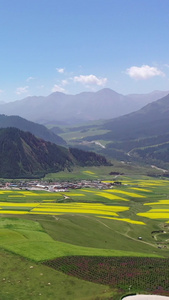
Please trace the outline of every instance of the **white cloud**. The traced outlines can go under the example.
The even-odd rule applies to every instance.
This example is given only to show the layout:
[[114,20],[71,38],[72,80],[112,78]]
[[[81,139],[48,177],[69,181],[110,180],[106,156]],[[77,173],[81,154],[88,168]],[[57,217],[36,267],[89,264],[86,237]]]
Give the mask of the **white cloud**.
[[64,93],[65,91],[65,89],[60,86],[55,84],[52,89],[52,92],[60,92]]
[[138,79],[148,79],[155,76],[165,76],[165,74],[161,71],[155,67],[153,67],[146,65],[142,65],[141,67],[133,66],[129,68],[126,70],[126,74],[128,74],[131,78]]
[[19,95],[27,93],[28,91],[29,86],[24,86],[26,87],[18,87],[16,90],[16,94]]
[[1,88],[0,90],[0,94],[4,92]]
[[55,69],[59,72],[57,73],[64,73],[65,69],[63,68],[57,68]]
[[76,76],[72,79],[74,79],[74,82],[79,82],[85,85],[95,85],[102,86],[106,84],[107,80],[107,78],[99,78],[94,75],[90,74],[92,75],[86,75],[86,76],[84,75]]
[[30,82],[30,81],[35,79],[35,78],[30,76],[30,78],[29,76],[26,80],[26,82]]
[[62,85],[64,86],[69,84],[68,80],[62,80]]

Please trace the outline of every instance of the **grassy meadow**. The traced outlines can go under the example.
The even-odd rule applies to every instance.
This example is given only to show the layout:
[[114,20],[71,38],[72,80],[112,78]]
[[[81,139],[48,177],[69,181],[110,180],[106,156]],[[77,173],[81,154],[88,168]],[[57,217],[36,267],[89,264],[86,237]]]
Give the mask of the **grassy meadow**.
[[[0,299],[30,299],[59,299],[118,299],[129,292],[136,292],[169,295],[169,285],[168,276],[169,268],[167,261],[169,254],[169,183],[168,179],[150,177],[142,175],[112,176],[103,176],[102,181],[109,183],[120,180],[121,184],[102,190],[95,188],[72,189],[66,192],[57,192],[18,190],[0,190],[0,264],[1,268],[0,283]],[[81,176],[95,180],[102,177],[95,167],[88,169],[83,169]],[[164,276],[161,275],[160,263],[165,269]],[[114,273],[118,275],[118,279],[113,278]],[[130,268],[135,275],[131,276]],[[148,283],[144,285],[145,277]],[[152,277],[154,273],[160,275]]]

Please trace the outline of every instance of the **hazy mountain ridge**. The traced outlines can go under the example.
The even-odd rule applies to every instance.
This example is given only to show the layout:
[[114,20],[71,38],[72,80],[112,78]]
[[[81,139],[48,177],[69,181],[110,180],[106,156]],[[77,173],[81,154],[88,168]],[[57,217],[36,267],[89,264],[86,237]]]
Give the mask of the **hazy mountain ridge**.
[[[78,141],[79,143],[87,141],[89,142],[94,141],[106,141],[105,149],[97,149],[98,152],[113,158],[128,160],[139,160],[151,164],[155,164],[164,166],[166,162],[169,168],[169,95],[168,95],[154,102],[149,104],[137,111],[114,119],[108,120],[98,126],[98,130],[109,130],[109,133],[87,136]],[[87,148],[80,145],[83,149]]]
[[26,131],[30,132],[36,136],[45,140],[48,141],[55,143],[59,145],[66,145],[66,142],[59,136],[45,127],[45,126],[29,121],[21,117],[17,116],[12,116],[0,115],[0,128],[14,127],[24,131]]
[[4,129],[0,129],[0,178],[25,178],[42,177],[47,173],[67,170],[71,171],[74,166],[88,166],[111,165],[104,157],[95,153],[91,152],[85,152],[78,149],[72,149],[74,148],[67,149],[63,147],[37,138],[29,132],[24,132],[18,129],[14,128],[8,128]]
[[[139,138],[146,138],[151,136],[164,134],[169,132],[169,94],[167,96],[154,102],[149,104],[137,111],[120,117],[105,121],[98,128],[104,130],[109,130],[108,133],[102,135],[94,136],[94,138],[106,140],[125,140]],[[93,136],[86,139],[90,141],[93,139]]]
[[108,119],[115,118],[129,113],[139,109],[148,103],[156,100],[168,94],[169,91],[157,91],[147,94],[135,95],[133,94],[125,96],[107,88],[96,92],[85,92],[75,95],[69,95],[58,92],[53,93],[46,97],[38,96],[40,97],[28,97],[24,99],[0,105],[0,113],[11,115],[18,115],[29,120],[43,124],[53,123],[55,125],[61,123],[68,124],[79,123],[101,119]]
[[113,120],[110,120],[103,125],[103,128],[111,130],[111,132],[106,135],[112,135],[115,139],[120,140],[127,138],[140,138],[152,136],[157,135],[165,134],[169,132],[169,95],[168,95],[154,102],[147,105],[141,109],[136,112],[117,118]]

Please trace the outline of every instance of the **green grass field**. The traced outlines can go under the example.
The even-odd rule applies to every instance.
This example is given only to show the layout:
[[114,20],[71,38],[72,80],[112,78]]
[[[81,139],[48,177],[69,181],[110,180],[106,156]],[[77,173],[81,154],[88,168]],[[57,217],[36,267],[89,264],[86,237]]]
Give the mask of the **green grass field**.
[[86,131],[86,130],[73,131],[67,132],[66,132],[59,135],[69,143],[77,140],[82,139],[89,136],[93,136],[105,134],[110,131],[108,130],[102,130],[94,129],[90,129]]
[[[0,283],[0,299],[39,299],[94,299],[120,299],[121,295],[129,292],[126,283],[120,288],[101,281],[93,282],[89,279],[64,273],[60,270],[55,269],[41,263],[65,257],[110,257],[127,259],[133,257],[133,261],[138,258],[167,259],[169,255],[169,181],[165,179],[156,179],[142,175],[129,176],[122,175],[114,180],[120,180],[122,186],[116,186],[102,190],[91,188],[72,190],[68,192],[51,193],[46,191],[0,190],[0,264],[1,268]],[[96,168],[82,169],[80,174],[94,179],[101,176],[105,170]],[[143,279],[138,287],[133,282],[133,291],[147,292],[142,285]],[[113,177],[104,175],[102,179],[107,182],[113,181]],[[163,292],[167,295],[165,279],[165,288]]]
[[[126,174],[130,176],[133,180],[138,177],[143,176],[151,174],[152,176],[161,175],[163,174],[163,172],[159,170],[146,166],[141,165],[139,166],[136,164],[131,164],[127,162],[113,161],[112,162],[113,166],[88,167],[79,168],[79,167],[73,169],[72,172],[64,171],[65,172],[51,173],[47,174],[44,178],[44,180],[58,180],[62,181],[67,180],[79,180],[83,179],[90,180],[98,179],[105,180],[113,180],[115,176],[110,175],[111,172],[117,172]],[[89,170],[92,173],[88,173]]]

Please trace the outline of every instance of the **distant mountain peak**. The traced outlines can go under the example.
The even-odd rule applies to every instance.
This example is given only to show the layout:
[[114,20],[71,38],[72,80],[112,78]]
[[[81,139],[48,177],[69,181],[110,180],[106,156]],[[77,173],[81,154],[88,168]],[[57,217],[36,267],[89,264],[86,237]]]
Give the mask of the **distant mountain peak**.
[[18,115],[28,120],[43,124],[48,124],[52,121],[51,125],[58,125],[60,122],[64,125],[74,124],[87,122],[92,120],[107,119],[115,118],[138,110],[147,104],[157,100],[167,95],[168,92],[157,91],[147,94],[133,94],[125,96],[109,88],[105,88],[95,92],[85,92],[75,95],[65,94],[61,92],[55,92],[46,97],[38,96],[25,98],[21,100],[0,105],[0,113],[3,113],[7,115]]
[[102,89],[95,93],[99,94],[103,94],[106,93],[104,94],[117,95],[122,95],[113,90],[109,88],[105,88],[103,89]]

